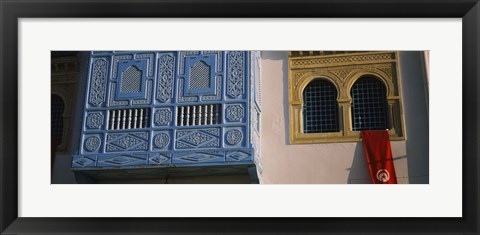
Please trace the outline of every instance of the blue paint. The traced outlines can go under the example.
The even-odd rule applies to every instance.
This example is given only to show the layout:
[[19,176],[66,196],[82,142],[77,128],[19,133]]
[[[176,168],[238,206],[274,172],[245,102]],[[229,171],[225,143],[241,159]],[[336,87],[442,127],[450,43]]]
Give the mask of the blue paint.
[[[115,91],[115,97],[119,99],[128,98],[142,98],[146,99],[145,95],[147,95],[145,91],[146,87],[146,61],[128,61],[119,63],[118,68],[118,85]],[[120,87],[127,86],[125,79],[125,74],[127,70],[131,70],[135,70],[140,71],[141,75],[141,79],[139,82],[140,87],[139,91],[135,92],[122,92]]]
[[244,165],[254,165],[254,154],[258,155],[259,144],[255,142],[259,137],[260,104],[258,95],[259,83],[255,81],[258,68],[256,58],[250,51],[201,51],[155,52],[103,51],[90,53],[82,127],[78,153],[72,159],[72,169],[80,171],[149,168],[198,167]]
[[[203,95],[215,95],[217,91],[214,89],[216,88],[215,83],[215,78],[222,75],[221,73],[215,70],[215,55],[206,55],[204,56],[186,57],[186,73],[185,71],[186,76],[184,88],[185,94],[190,95],[196,95],[194,94]],[[208,68],[210,72],[208,77],[208,81],[209,85],[205,87],[197,88],[193,88],[195,83],[193,82],[194,78],[190,77],[195,67],[199,67],[202,66]]]

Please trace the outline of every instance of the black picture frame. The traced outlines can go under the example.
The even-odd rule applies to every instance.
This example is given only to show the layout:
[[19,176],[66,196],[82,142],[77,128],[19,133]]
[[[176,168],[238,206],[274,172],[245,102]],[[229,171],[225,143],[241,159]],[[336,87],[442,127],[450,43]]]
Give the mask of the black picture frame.
[[[348,0],[265,0],[251,1],[229,0],[162,0],[124,1],[56,0],[0,0],[1,29],[0,127],[0,230],[1,234],[25,234],[29,233],[48,234],[105,234],[183,234],[188,233],[219,234],[261,234],[266,233],[307,234],[427,234],[480,234],[479,215],[479,137],[479,83],[480,5],[478,0],[412,0],[408,1],[396,0],[360,0],[356,1]],[[18,18],[39,18],[52,17],[80,18],[95,17],[99,18],[142,17],[274,17],[324,17],[347,18],[359,17],[416,18],[462,18],[463,62],[462,72],[463,142],[462,148],[463,184],[462,218],[30,218],[18,217],[18,166],[17,162],[18,146],[18,31]]]

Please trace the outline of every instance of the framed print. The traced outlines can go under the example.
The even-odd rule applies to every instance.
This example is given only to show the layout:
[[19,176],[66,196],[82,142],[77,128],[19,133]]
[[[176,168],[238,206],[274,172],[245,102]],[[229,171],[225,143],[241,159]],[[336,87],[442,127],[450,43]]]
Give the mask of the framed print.
[[479,10],[479,1],[303,1],[242,2],[228,1],[147,1],[139,2],[41,1],[2,1],[0,105],[1,192],[0,231],[6,234],[50,233],[125,233],[130,234],[229,233],[353,234],[376,233],[395,234],[450,233],[479,234],[478,176]]

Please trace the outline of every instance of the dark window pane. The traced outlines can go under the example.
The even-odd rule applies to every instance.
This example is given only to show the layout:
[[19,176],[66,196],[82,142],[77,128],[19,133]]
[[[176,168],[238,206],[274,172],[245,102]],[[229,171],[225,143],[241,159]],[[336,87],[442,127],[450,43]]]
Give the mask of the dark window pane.
[[303,93],[303,125],[304,133],[312,133],[335,132],[339,131],[338,114],[337,91],[333,84],[324,80],[315,80],[308,84]]
[[64,103],[62,99],[62,98],[57,95],[52,95],[51,98],[51,137],[54,138],[62,138],[63,128],[63,121]]
[[372,77],[362,77],[356,81],[351,90],[352,104],[352,113],[353,131],[366,130],[383,130],[388,128],[388,105],[386,97],[386,93],[384,85],[377,79]]

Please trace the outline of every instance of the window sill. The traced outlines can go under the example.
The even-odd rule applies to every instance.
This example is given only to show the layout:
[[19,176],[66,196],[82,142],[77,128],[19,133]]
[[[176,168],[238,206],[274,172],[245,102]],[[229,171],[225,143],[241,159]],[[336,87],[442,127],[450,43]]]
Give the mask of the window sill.
[[[348,133],[348,136],[343,136],[343,132],[321,133],[308,133],[310,134],[302,133],[296,133],[296,135],[290,136],[290,144],[310,144],[333,143],[357,142],[362,142],[361,135],[361,131],[353,131]],[[389,132],[389,137],[390,141],[401,141],[405,140],[405,136],[399,136],[391,130]]]

